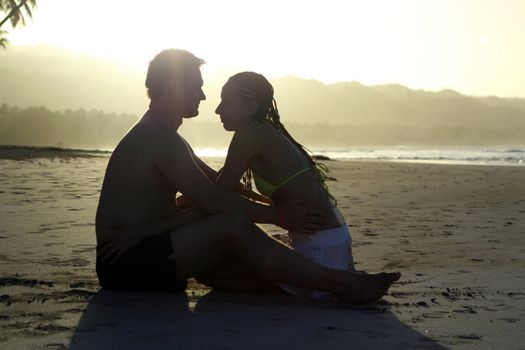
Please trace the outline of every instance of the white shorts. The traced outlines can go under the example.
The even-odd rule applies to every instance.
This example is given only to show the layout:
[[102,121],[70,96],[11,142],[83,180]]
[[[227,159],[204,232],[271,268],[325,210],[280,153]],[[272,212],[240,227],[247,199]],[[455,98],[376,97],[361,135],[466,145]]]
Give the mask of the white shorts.
[[[352,243],[351,234],[347,223],[337,228],[320,231],[312,235],[289,232],[290,244],[291,248],[301,253],[316,262],[327,267],[342,270],[355,270],[351,247]],[[327,299],[333,297],[332,293],[323,291],[309,290],[284,284],[278,284],[282,289],[293,295],[309,297],[315,299]]]

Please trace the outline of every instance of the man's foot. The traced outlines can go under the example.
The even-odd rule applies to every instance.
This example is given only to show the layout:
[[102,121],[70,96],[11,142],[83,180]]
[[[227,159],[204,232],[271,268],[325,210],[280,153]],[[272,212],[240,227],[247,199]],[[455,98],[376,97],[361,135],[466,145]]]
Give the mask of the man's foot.
[[400,273],[384,273],[374,274],[352,273],[349,281],[348,286],[343,292],[338,295],[339,300],[344,303],[356,303],[373,301],[379,299],[384,296],[393,282],[398,281],[401,275]]

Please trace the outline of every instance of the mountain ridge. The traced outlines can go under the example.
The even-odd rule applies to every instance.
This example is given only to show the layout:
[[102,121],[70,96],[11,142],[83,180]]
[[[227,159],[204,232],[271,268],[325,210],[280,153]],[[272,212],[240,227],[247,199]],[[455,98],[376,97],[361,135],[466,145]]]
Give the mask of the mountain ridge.
[[[415,90],[399,84],[364,85],[356,81],[327,84],[314,79],[305,79],[293,76],[270,79],[275,88],[275,96],[283,123],[304,134],[311,144],[317,138],[316,126],[337,135],[332,138],[345,143],[348,134],[360,142],[397,144],[430,142],[437,143],[441,141],[456,144],[502,142],[508,137],[510,143],[525,144],[525,99],[490,96],[477,97],[465,95],[451,89],[437,91]],[[33,49],[0,52],[0,104],[24,108],[42,106],[51,110],[60,111],[81,109],[102,111],[108,114],[123,114],[134,115],[136,120],[144,113],[149,103],[144,85],[146,67],[141,71],[106,60],[60,50],[56,51],[47,48],[43,50]],[[210,75],[206,77],[204,88],[208,99],[201,103],[200,116],[184,127],[200,139],[206,133],[205,142],[216,134],[218,139],[224,140],[223,132],[214,110],[219,102],[222,84],[227,81],[227,76]],[[323,136],[323,142],[331,142],[329,136]],[[123,125],[117,130],[125,130],[130,125]],[[299,125],[311,125],[308,129]],[[200,125],[206,125],[207,132]]]

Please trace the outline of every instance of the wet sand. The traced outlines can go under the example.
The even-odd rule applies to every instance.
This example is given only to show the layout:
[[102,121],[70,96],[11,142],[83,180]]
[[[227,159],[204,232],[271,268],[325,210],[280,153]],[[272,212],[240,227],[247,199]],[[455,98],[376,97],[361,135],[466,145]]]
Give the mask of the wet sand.
[[[0,348],[5,349],[43,348],[47,349],[140,348],[210,348],[233,349],[302,348],[306,349],[429,348],[523,349],[525,308],[525,167],[424,164],[360,161],[326,161],[335,180],[328,183],[351,227],[356,268],[371,272],[400,270],[404,275],[382,301],[366,306],[356,306],[306,300],[293,297],[216,293],[191,280],[186,294],[108,292],[99,288],[95,273],[94,216],[108,153],[11,148],[1,147],[0,153]],[[270,233],[279,237],[284,233],[281,229],[264,225]],[[209,159],[212,166],[218,169],[221,159]]]

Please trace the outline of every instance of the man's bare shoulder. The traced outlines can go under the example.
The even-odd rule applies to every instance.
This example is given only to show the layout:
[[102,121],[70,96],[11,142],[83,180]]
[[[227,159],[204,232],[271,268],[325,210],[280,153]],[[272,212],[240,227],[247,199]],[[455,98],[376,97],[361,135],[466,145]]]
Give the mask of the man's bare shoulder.
[[155,123],[148,123],[140,121],[134,125],[120,142],[115,150],[120,152],[137,151],[153,155],[161,153],[179,151],[185,151],[187,147],[184,141],[177,131]]

